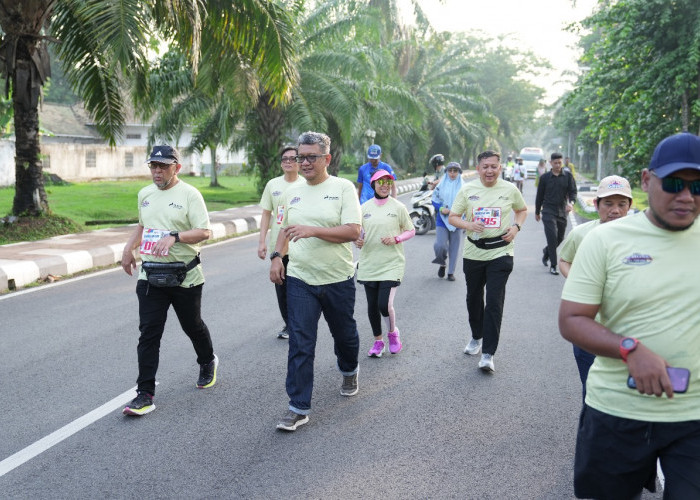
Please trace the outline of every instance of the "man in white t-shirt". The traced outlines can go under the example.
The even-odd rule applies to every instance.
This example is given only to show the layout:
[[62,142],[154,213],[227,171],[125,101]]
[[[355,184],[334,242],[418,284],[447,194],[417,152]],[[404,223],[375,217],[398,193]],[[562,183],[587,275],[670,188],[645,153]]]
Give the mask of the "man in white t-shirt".
[[[344,396],[354,396],[358,391],[358,369],[359,337],[354,316],[355,291],[353,254],[350,243],[358,239],[361,229],[361,212],[356,190],[351,181],[330,175],[327,170],[330,160],[330,139],[327,135],[315,132],[306,132],[300,135],[297,145],[300,171],[307,182],[290,187],[285,193],[283,227],[278,237],[274,251],[271,256],[270,280],[277,284],[287,281],[289,346],[286,388],[289,399],[288,410],[277,425],[277,429],[291,431],[308,422],[312,399],[315,350],[319,318],[323,313],[333,337],[338,367],[343,377],[340,394]],[[289,247],[289,263],[285,273],[281,253],[288,241]]]
[[588,376],[585,403],[579,421],[574,470],[574,490],[578,498],[640,498],[644,487],[654,492],[657,459],[665,476],[664,498],[700,498],[700,331],[698,327],[698,253],[700,238],[700,138],[690,133],[681,133],[666,138],[657,145],[648,168],[642,171],[642,187],[648,194],[648,210],[601,225],[586,236],[578,250],[563,290],[559,314],[559,327],[563,337],[596,356]]

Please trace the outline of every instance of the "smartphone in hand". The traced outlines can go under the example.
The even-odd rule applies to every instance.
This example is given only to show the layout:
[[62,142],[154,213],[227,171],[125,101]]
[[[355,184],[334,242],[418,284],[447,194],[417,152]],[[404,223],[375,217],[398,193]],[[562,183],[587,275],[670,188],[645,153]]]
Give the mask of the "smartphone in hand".
[[[685,368],[667,367],[667,372],[672,383],[673,391],[675,393],[685,393],[688,388],[690,375],[690,371]],[[633,377],[629,375],[627,383],[628,387],[635,390],[637,387]]]

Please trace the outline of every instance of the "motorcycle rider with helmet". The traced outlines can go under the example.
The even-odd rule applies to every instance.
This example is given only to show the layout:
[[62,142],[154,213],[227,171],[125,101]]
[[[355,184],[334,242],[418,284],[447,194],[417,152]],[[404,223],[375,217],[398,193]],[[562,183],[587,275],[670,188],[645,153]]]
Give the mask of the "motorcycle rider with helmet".
[[435,154],[430,158],[429,163],[433,168],[435,177],[433,181],[429,181],[428,184],[429,189],[434,189],[440,181],[442,177],[445,173],[445,158],[443,154]]

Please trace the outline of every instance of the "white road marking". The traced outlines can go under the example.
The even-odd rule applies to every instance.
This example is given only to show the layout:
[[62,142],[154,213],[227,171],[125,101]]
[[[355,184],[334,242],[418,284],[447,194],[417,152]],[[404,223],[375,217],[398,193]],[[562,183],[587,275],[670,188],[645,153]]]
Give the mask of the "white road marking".
[[135,397],[136,385],[110,401],[95,409],[54,432],[30,445],[0,462],[0,478],[4,475],[35,457],[76,433],[108,414],[123,406]]

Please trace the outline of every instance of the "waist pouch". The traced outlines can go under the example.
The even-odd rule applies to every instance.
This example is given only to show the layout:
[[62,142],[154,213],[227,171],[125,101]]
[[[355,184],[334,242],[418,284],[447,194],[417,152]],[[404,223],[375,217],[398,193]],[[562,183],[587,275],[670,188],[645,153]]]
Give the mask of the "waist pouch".
[[180,286],[184,281],[189,270],[197,266],[201,262],[199,254],[188,264],[182,262],[142,262],[142,267],[146,274],[147,280],[149,284],[158,287],[173,287]]
[[507,233],[503,233],[503,235],[495,237],[487,238],[482,238],[475,240],[469,237],[467,239],[473,244],[477,247],[481,249],[493,249],[503,247],[511,244],[500,237]]

